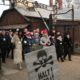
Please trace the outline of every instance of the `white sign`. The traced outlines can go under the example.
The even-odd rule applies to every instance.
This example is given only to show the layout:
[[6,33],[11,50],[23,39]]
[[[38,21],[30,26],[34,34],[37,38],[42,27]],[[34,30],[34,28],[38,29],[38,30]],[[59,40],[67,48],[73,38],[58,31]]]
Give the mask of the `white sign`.
[[52,46],[51,47],[39,50],[35,51],[32,52],[25,55],[25,59],[27,67],[28,73],[27,80],[59,80],[58,77],[59,79],[58,75],[59,77],[58,72],[57,62],[55,48],[56,47]]

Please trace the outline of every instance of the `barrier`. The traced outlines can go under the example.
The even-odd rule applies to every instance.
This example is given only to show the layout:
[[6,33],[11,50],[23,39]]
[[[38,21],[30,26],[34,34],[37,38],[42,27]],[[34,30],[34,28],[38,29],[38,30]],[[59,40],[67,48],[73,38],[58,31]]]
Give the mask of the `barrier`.
[[28,78],[25,80],[60,80],[59,77],[58,71],[58,67],[57,62],[58,64],[56,57],[56,53],[55,48],[56,47],[52,46],[51,47],[43,49],[38,50],[25,54],[25,60],[27,68],[28,74],[26,78]]

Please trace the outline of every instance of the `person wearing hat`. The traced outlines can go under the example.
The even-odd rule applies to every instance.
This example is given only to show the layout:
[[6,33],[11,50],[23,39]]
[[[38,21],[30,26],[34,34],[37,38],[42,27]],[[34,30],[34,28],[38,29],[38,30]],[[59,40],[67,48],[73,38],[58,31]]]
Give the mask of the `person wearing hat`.
[[49,47],[51,43],[48,35],[48,32],[45,28],[42,32],[43,34],[40,40],[40,43],[43,47],[44,48],[48,47],[48,45]]
[[68,55],[68,60],[71,61],[71,59],[72,61],[71,56],[73,45],[72,40],[69,33],[67,33],[66,35],[65,33],[63,40],[64,52],[64,61]]
[[62,37],[60,32],[57,32],[56,37],[57,35],[55,44],[56,50],[57,58],[58,62],[60,59],[62,63],[64,61],[63,58],[63,48]]
[[39,29],[36,29],[34,33],[33,34],[34,43],[38,45],[40,44],[40,38]]

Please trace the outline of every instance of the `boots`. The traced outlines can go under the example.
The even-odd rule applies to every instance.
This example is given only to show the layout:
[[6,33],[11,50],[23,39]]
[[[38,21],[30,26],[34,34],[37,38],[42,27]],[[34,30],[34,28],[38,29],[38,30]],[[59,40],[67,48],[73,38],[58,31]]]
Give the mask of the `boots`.
[[22,70],[22,66],[20,62],[18,65],[17,63],[17,68],[20,70]]

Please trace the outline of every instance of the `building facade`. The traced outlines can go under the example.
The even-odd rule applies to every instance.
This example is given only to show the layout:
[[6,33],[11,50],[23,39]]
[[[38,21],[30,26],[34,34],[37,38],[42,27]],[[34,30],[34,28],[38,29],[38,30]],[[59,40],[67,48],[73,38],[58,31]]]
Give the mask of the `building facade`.
[[[22,29],[28,26],[28,25],[32,25],[28,28],[31,30],[32,30],[38,27],[39,28],[41,29],[46,28],[46,27],[43,20],[44,19],[50,29],[51,29],[50,23],[51,25],[51,23],[48,22],[50,22],[49,17],[50,14],[54,14],[54,13],[51,7],[48,6],[43,4],[38,4],[37,7],[33,8],[35,7],[27,8],[28,9],[21,7],[23,8],[19,7],[15,7],[4,11],[0,19],[0,29],[14,29],[18,28]],[[72,11],[68,11],[71,9],[69,8],[65,8],[67,9],[58,10],[57,14],[61,14],[59,15],[57,15],[57,21],[52,23],[52,26],[52,27],[55,26],[55,30],[58,31],[60,31],[63,36],[65,34],[63,33],[69,32],[71,35],[72,39],[74,43],[75,52],[80,46],[80,40],[79,36],[80,32],[80,18],[79,14],[80,12],[79,10],[75,10],[74,13],[74,21],[72,15]],[[39,11],[40,13],[40,14],[38,13]]]

